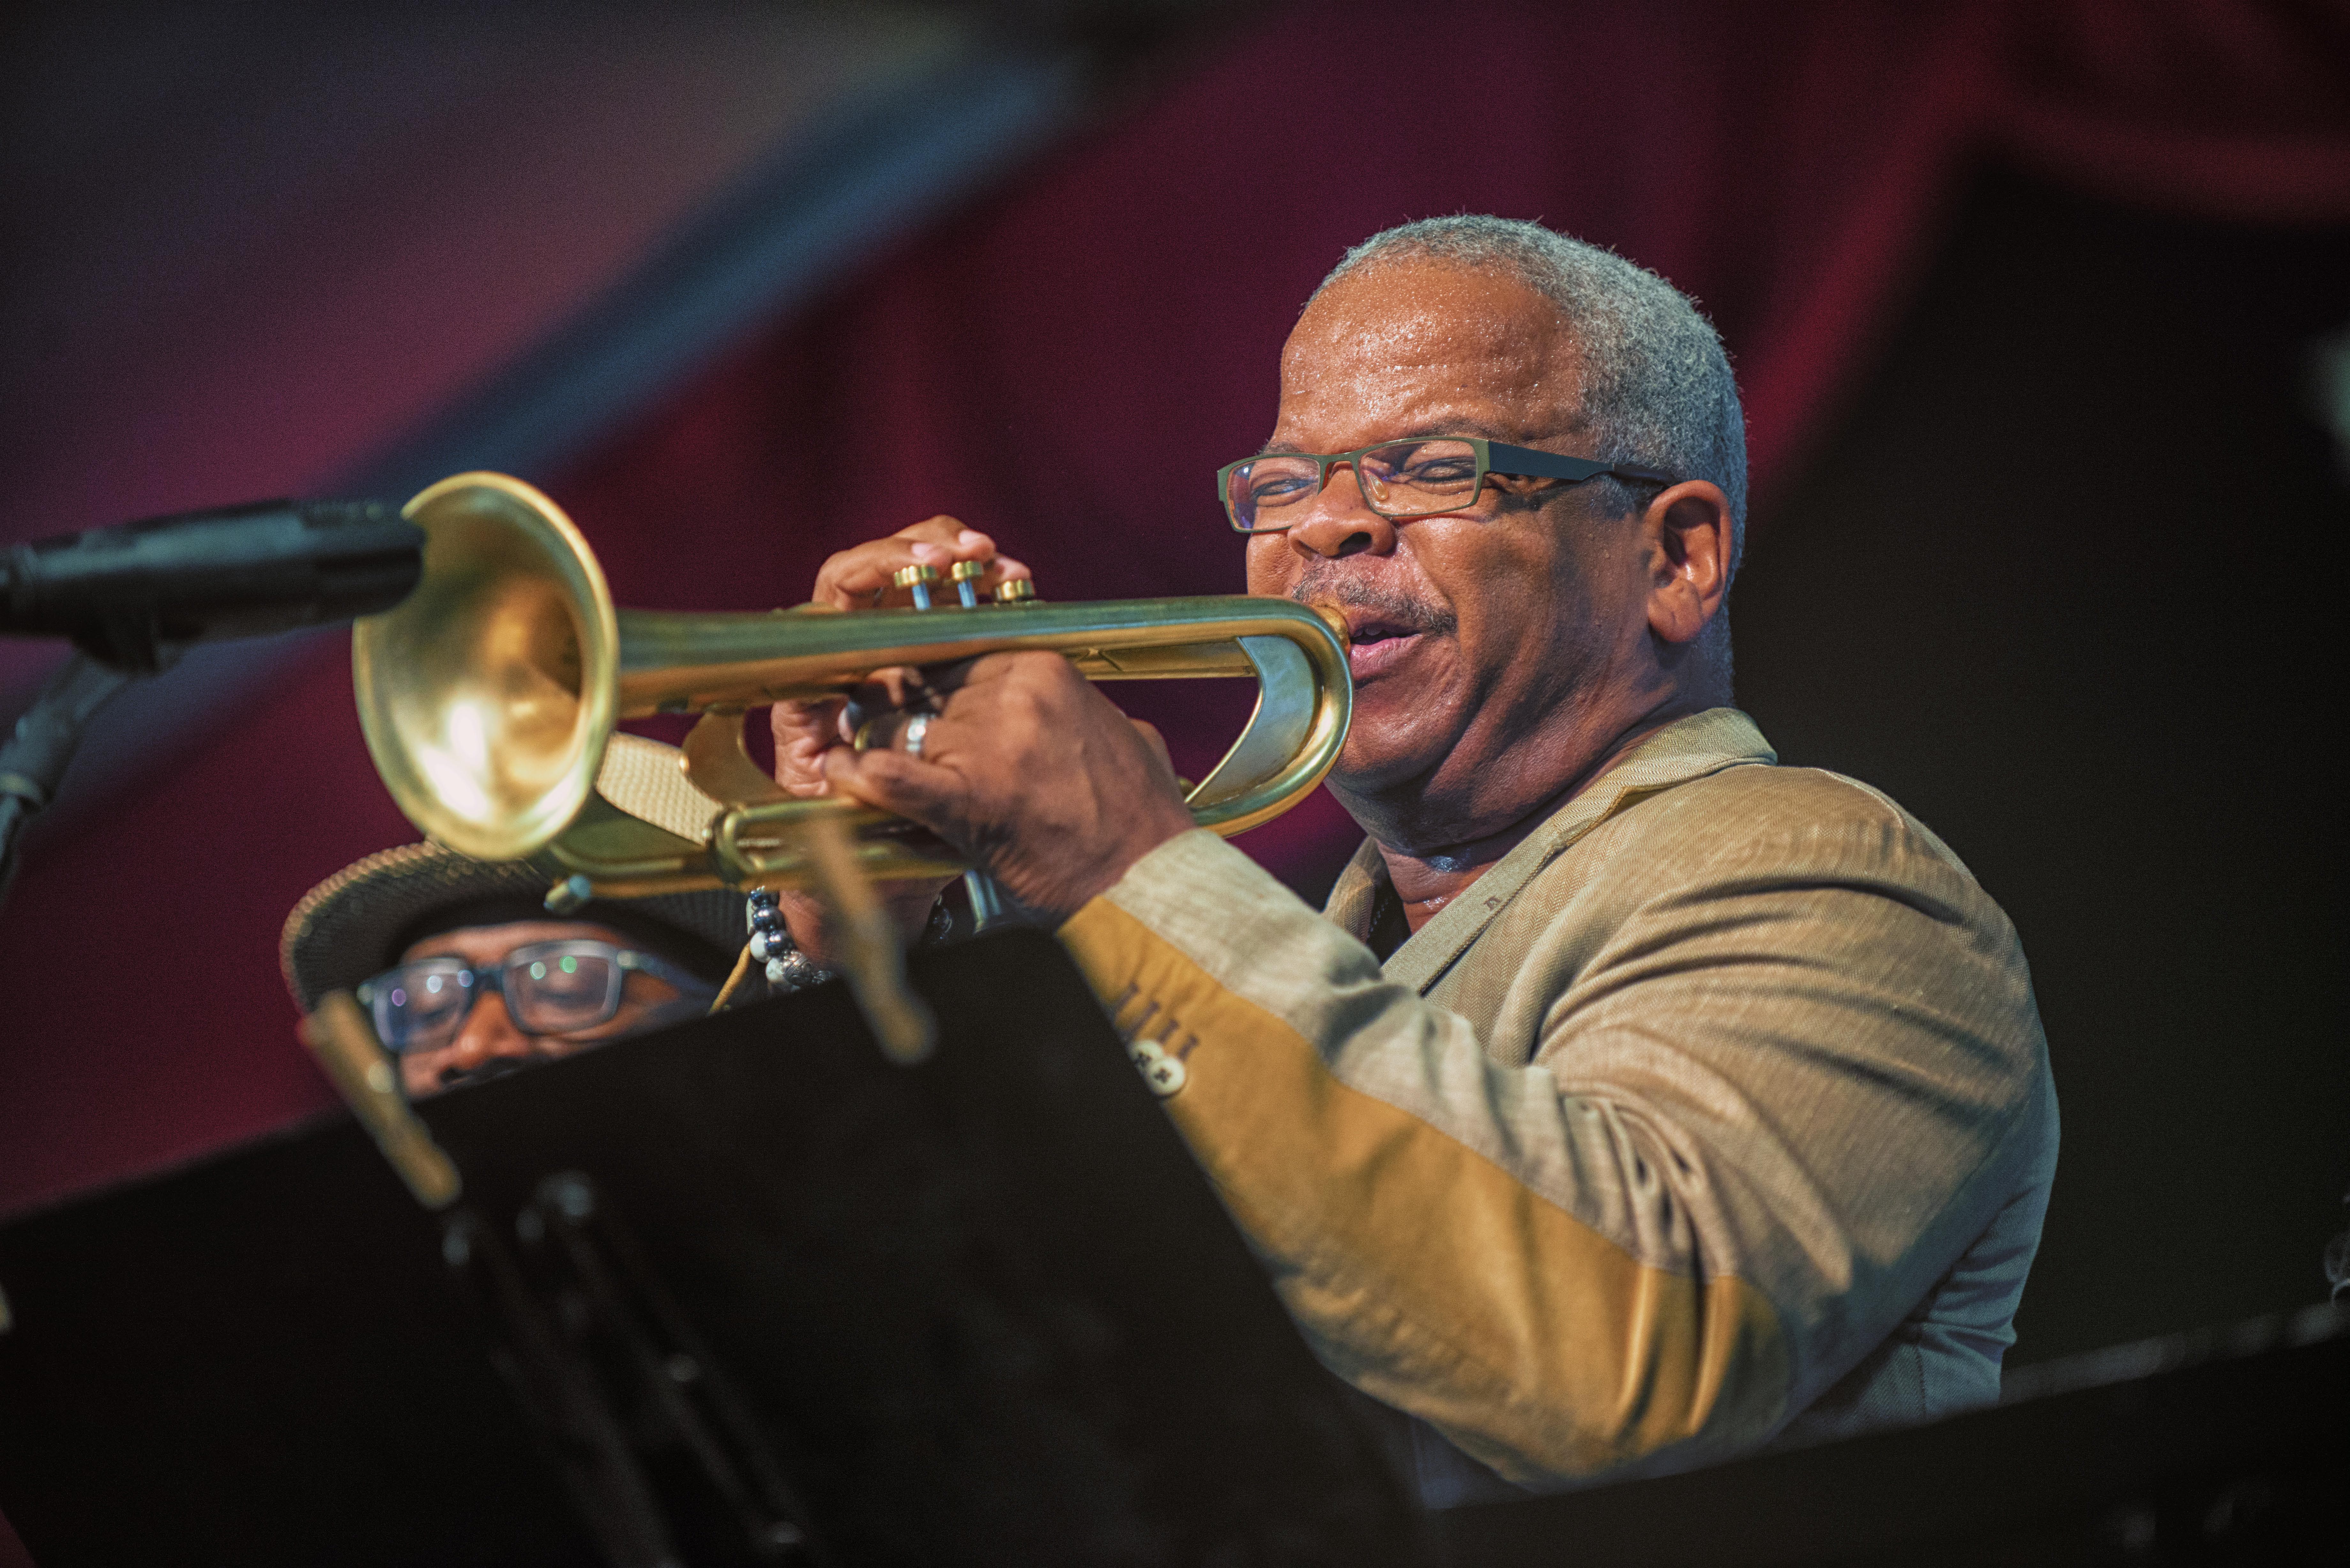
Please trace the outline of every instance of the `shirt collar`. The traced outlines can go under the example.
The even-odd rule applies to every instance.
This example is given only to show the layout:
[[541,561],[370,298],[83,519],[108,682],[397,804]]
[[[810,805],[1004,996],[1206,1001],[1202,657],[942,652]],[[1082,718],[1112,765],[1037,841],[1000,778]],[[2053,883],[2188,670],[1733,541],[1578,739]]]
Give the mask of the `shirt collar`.
[[[1639,797],[1740,764],[1776,763],[1776,755],[1749,716],[1735,708],[1721,707],[1679,719],[1655,732],[1565,803],[1538,828],[1512,849],[1398,949],[1384,966],[1388,978],[1425,991],[1539,871],[1595,827]],[[1326,905],[1325,915],[1359,939],[1367,935],[1373,909],[1389,877],[1375,843],[1367,838],[1338,878]]]

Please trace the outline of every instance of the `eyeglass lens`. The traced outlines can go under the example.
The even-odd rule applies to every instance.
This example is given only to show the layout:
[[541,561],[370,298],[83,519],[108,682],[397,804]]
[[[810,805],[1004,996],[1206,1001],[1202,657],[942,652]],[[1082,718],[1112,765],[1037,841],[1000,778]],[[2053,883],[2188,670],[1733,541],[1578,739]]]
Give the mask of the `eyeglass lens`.
[[605,952],[551,948],[525,949],[509,958],[504,971],[504,992],[517,1023],[528,1033],[560,1033],[589,1027],[611,1016],[619,1002],[623,976],[613,957]]
[[478,975],[493,973],[512,1021],[524,1032],[536,1034],[570,1033],[603,1023],[616,1012],[625,978],[615,951],[597,943],[555,943],[516,950],[494,971],[474,971],[458,957],[425,959],[398,967],[372,984],[372,1009],[379,1036],[387,1048],[397,1053],[437,1048],[454,1036],[476,998]]
[[471,1006],[473,975],[461,959],[424,960],[400,967],[373,983],[372,1010],[379,1037],[389,1050],[399,1052],[419,1048],[443,1034],[452,1033]]
[[[1440,513],[1467,505],[1475,500],[1479,478],[1476,449],[1465,440],[1439,439],[1392,442],[1367,450],[1353,460],[1357,481],[1367,504],[1382,514],[1403,516]],[[1227,504],[1235,524],[1246,531],[1286,528],[1302,519],[1315,499],[1323,479],[1319,462],[1310,456],[1269,455],[1236,466],[1227,480]]]

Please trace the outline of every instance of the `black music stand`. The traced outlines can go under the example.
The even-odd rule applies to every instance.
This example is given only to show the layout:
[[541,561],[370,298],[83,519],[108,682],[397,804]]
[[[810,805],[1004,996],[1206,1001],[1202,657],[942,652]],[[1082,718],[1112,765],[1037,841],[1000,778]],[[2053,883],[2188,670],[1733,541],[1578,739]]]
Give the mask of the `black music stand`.
[[912,1069],[886,1063],[835,985],[447,1094],[420,1107],[467,1183],[450,1216],[421,1210],[349,1117],[338,1115],[172,1172],[0,1227],[0,1282],[15,1320],[0,1339],[0,1505],[45,1568],[87,1563],[1370,1563],[1416,1561],[1419,1526],[1341,1388],[1313,1359],[1075,970],[1048,937],[1011,931],[916,957],[912,979],[941,1021],[937,1054]]

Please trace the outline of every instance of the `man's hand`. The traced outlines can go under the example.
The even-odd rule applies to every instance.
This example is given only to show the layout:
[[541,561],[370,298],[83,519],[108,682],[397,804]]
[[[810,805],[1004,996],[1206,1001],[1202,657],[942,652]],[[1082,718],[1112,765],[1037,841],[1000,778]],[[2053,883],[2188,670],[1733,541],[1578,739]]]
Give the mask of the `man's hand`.
[[1116,883],[1140,857],[1194,826],[1157,732],[1130,721],[1055,652],[991,654],[945,672],[931,685],[941,704],[926,729],[920,759],[901,750],[831,750],[823,756],[827,774],[836,789],[929,827],[990,873],[1027,909],[1057,924]]
[[933,603],[955,603],[953,589],[944,580],[952,565],[967,559],[987,563],[989,570],[975,585],[983,598],[991,597],[995,587],[1004,581],[1033,576],[1029,568],[1019,561],[998,555],[992,537],[941,514],[879,540],[871,541],[832,555],[819,571],[812,601],[845,610],[911,605],[910,592],[893,587],[893,576],[907,566],[926,565],[937,569],[942,581],[933,589]]
[[[895,573],[909,565],[931,565],[943,579],[934,591],[934,602],[955,603],[952,588],[943,580],[954,563],[967,559],[986,562],[990,570],[975,585],[984,598],[1003,581],[1032,576],[1024,564],[998,555],[991,537],[942,515],[831,556],[819,571],[812,600],[842,610],[910,605],[910,594],[891,585]],[[811,797],[831,794],[825,774],[824,755],[849,738],[843,721],[846,699],[775,703],[771,711],[777,783],[794,796]],[[786,891],[777,898],[796,945],[815,962],[829,966],[835,950],[817,900],[806,893]],[[909,942],[920,938],[936,898],[947,882],[885,882],[876,888]],[[876,674],[891,702],[903,702],[908,671],[886,670]]]
[[[930,565],[944,575],[957,561],[974,560],[989,563],[989,572],[977,584],[986,597],[1003,581],[1032,577],[1028,566],[997,554],[993,538],[941,514],[881,540],[872,541],[830,556],[819,571],[811,602],[843,610],[910,605],[910,592],[892,586],[894,574],[909,565]],[[846,700],[775,703],[771,711],[777,783],[795,795],[816,796],[828,793],[822,761],[823,753],[847,740],[840,724]],[[902,675],[884,670],[879,676],[892,684],[892,696],[902,701]],[[942,581],[937,597],[952,603],[952,592]]]

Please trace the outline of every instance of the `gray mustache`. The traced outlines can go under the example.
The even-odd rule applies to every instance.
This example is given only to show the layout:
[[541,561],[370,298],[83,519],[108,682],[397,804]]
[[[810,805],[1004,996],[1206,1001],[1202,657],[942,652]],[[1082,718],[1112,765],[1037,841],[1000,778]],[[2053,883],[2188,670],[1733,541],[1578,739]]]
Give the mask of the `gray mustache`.
[[1405,595],[1384,589],[1354,577],[1331,572],[1309,572],[1290,592],[1289,597],[1302,604],[1337,604],[1348,609],[1369,611],[1384,622],[1425,634],[1448,634],[1457,629],[1457,616],[1448,606],[1428,604]]

